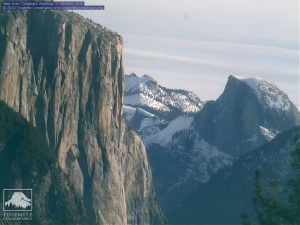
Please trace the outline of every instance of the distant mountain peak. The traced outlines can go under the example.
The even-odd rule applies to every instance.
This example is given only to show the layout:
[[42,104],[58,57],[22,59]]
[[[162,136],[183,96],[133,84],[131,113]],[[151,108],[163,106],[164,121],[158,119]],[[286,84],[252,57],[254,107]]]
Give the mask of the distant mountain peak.
[[197,130],[207,141],[221,150],[227,153],[238,157],[274,138],[280,132],[294,126],[299,125],[300,115],[293,103],[289,100],[288,96],[275,85],[263,79],[255,78],[243,78],[231,75],[221,96],[215,101],[206,103],[204,108],[198,113],[194,124]]
[[129,75],[125,75],[125,97],[124,99],[125,105],[131,106],[146,107],[149,109],[162,112],[170,112],[174,111],[182,113],[191,112],[195,113],[201,110],[203,106],[203,104],[197,95],[189,91],[182,90],[178,90],[166,88],[159,85],[157,81],[148,75],[144,75],[140,77],[133,73]]
[[229,79],[236,79],[247,82],[248,81],[254,81],[259,82],[265,79],[261,78],[262,77],[245,77],[231,74],[230,76],[229,74]]
[[260,98],[260,96],[258,88],[261,83],[263,80],[262,78],[250,77],[242,77],[234,75],[230,75],[229,78],[230,79],[235,79],[245,83],[246,84],[253,89],[259,98]]
[[141,77],[140,77],[134,73],[129,74],[131,75],[125,75],[125,92],[130,90],[134,88],[135,89],[143,88],[142,87],[143,85],[150,81],[154,83],[154,84],[158,84],[157,83],[153,78],[148,75],[144,75]]
[[150,80],[151,81],[155,81],[153,78],[146,74],[145,74],[141,77],[141,81],[142,79],[145,83],[146,82]]
[[[163,209],[167,211],[179,204],[202,183],[206,182],[218,171],[233,164],[236,159],[269,141],[276,138],[277,134],[298,124],[299,113],[294,113],[293,108],[284,112],[286,106],[292,105],[285,94],[274,85],[260,78],[244,78],[230,75],[225,90],[219,98],[215,101],[202,102],[196,95],[191,92],[166,88],[161,86],[152,78],[147,75],[139,77],[125,76],[124,117],[131,128],[135,130],[142,138],[147,147],[159,200]],[[205,106],[200,110],[200,104]],[[190,109],[197,109],[200,111],[194,111]]]
[[292,104],[287,95],[274,84],[261,78],[251,78],[242,77],[234,75],[230,75],[228,79],[229,83],[232,79],[237,80],[244,83],[253,90],[257,98],[264,106],[264,107],[276,110],[282,111],[286,111],[290,110]]
[[139,77],[134,73],[130,73],[132,74],[127,75],[128,77],[137,78]]

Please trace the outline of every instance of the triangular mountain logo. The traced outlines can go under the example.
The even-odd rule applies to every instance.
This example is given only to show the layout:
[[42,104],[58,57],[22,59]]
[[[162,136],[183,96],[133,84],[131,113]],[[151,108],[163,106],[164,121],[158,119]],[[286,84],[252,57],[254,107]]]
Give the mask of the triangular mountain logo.
[[32,190],[30,189],[4,189],[3,192],[3,207],[4,211],[32,211]]

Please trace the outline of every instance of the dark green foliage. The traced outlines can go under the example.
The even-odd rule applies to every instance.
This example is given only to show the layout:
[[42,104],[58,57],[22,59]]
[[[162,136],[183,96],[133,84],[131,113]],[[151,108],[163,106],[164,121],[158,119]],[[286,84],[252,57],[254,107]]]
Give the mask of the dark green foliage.
[[261,225],[280,225],[285,224],[296,225],[300,225],[300,143],[298,137],[298,141],[296,145],[295,150],[291,152],[292,158],[292,168],[294,172],[292,178],[289,179],[287,183],[288,202],[287,203],[283,201],[278,198],[278,193],[276,193],[277,187],[277,182],[275,181],[272,182],[269,190],[263,190],[261,183],[261,176],[259,171],[255,171],[255,193],[254,204],[257,216],[258,223]]
[[[70,224],[89,224],[82,202],[72,189],[64,175],[59,168],[57,164],[57,158],[54,150],[49,147],[45,138],[37,129],[33,127],[20,115],[11,109],[4,103],[0,100],[0,190],[5,189],[29,188],[33,190],[33,219],[29,224],[47,224],[51,225]],[[2,190],[0,193],[0,203],[2,206]]]
[[280,203],[279,199],[276,196],[274,192],[275,192],[275,185],[272,186],[270,191],[268,192],[270,193],[264,193],[261,183],[261,176],[259,171],[255,171],[255,194],[254,203],[257,215],[258,220],[261,224],[268,225],[280,225],[284,221],[282,216],[285,210]]
[[251,223],[249,221],[247,214],[243,214],[245,215],[242,215],[242,225],[251,225]]
[[299,134],[297,138],[298,140],[295,150],[292,153],[293,160],[292,167],[295,173],[293,177],[288,181],[288,186],[290,189],[289,197],[290,209],[290,216],[292,219],[293,224],[295,224],[299,225],[300,223],[300,141]]
[[66,181],[62,173],[58,169],[52,173],[52,182],[48,192],[47,201],[47,219],[52,222],[49,224],[58,224],[56,225],[64,224],[78,224],[76,223],[85,224],[92,224],[87,218],[85,210],[81,201],[77,195],[76,197],[75,191],[71,188],[69,189],[70,185],[67,185]]
[[263,172],[261,183],[261,187],[268,187],[271,182],[276,186],[273,180],[275,177],[278,182],[278,187],[274,193],[282,201],[287,202],[287,194],[284,187],[287,181],[293,174],[291,168],[291,157],[290,153],[295,144],[294,137],[296,133],[300,132],[300,126],[293,129],[280,133],[270,142],[243,156],[231,166],[223,169],[218,172],[205,184],[200,184],[196,191],[191,194],[183,204],[167,215],[171,225],[172,224],[242,224],[242,220],[241,215],[246,212],[250,222],[256,218],[255,209],[252,202],[254,196],[255,188],[253,184],[255,183],[253,172],[258,169]]
[[24,187],[31,185],[35,185],[38,183],[31,184],[34,180],[38,181],[38,176],[40,177],[45,176],[50,169],[55,166],[55,156],[53,151],[48,146],[44,138],[37,130],[27,123],[25,119],[6,106],[3,102],[0,102],[0,176],[0,188],[7,188],[14,185],[16,179],[21,179]]

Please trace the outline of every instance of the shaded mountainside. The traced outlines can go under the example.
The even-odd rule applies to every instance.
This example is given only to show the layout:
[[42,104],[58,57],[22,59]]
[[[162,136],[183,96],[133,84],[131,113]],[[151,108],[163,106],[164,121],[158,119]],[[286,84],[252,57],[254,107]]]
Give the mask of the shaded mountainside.
[[201,136],[210,143],[226,153],[236,156],[240,156],[272,139],[278,133],[300,124],[300,113],[285,93],[279,90],[277,86],[266,81],[253,78],[244,79],[233,76],[229,76],[225,89],[221,96],[215,101],[208,102],[200,113],[195,117],[195,128],[199,134]]
[[[8,107],[8,106],[0,100],[0,189],[15,188],[25,189],[28,188],[34,190],[34,197],[33,206],[34,210],[33,217],[33,221],[28,224],[62,224],[89,223],[88,218],[79,198],[75,194],[73,189],[67,183],[57,164],[57,158],[53,150],[50,149],[44,136],[31,125],[21,116]],[[1,209],[3,205],[3,192],[1,191],[0,197]]]
[[159,224],[163,222],[163,217],[157,204],[152,183],[152,177],[144,146],[140,138],[125,125],[122,118],[124,76],[122,58],[122,52],[123,46],[121,37],[117,34],[87,20],[74,13],[58,11],[17,12],[1,13],[0,22],[0,99],[23,116],[44,135],[51,148],[56,152],[59,167],[62,171],[66,182],[66,188],[72,187],[74,194],[78,196],[88,216],[94,224]]
[[162,146],[158,144],[151,144],[147,149],[149,157],[153,170],[153,175],[156,188],[156,192],[162,208],[167,213],[168,213],[181,204],[190,194],[194,192],[200,183],[206,183],[218,170],[231,165],[234,159],[231,155],[226,154],[222,152],[214,146],[205,141],[205,139],[199,137],[195,131],[185,130],[173,135],[172,141],[166,146]]
[[[163,209],[176,206],[177,200],[182,198],[192,191],[194,187],[190,182],[185,182],[185,180],[189,181],[193,176],[197,179],[196,183],[193,178],[194,185],[198,182],[198,176],[206,176],[206,168],[205,156],[199,155],[197,151],[190,150],[185,152],[179,152],[178,146],[172,145],[171,143],[174,135],[180,131],[184,131],[190,128],[195,114],[201,110],[203,106],[203,102],[193,93],[188,91],[171,89],[160,85],[156,80],[147,75],[139,77],[133,73],[125,76],[124,116],[128,125],[136,131],[142,138],[147,147],[147,152],[151,163],[157,195]],[[187,170],[191,171],[191,167],[197,167],[190,174],[186,174]],[[196,172],[201,166],[200,175]],[[191,163],[191,158],[197,159]],[[173,148],[175,146],[174,151],[170,152]],[[181,187],[184,183],[184,188]],[[195,165],[201,163],[201,165]]]
[[300,128],[298,127],[279,134],[275,139],[245,155],[231,166],[221,170],[215,175],[205,184],[201,184],[195,192],[191,194],[187,200],[183,204],[168,215],[170,224],[241,224],[241,218],[242,214],[247,213],[251,219],[255,218],[253,203],[254,191],[254,170],[261,170],[263,181],[263,185],[268,187],[273,179],[279,180],[279,194],[283,199],[286,191],[282,188],[285,184],[288,178],[292,175],[290,153],[295,145],[295,136],[300,133]]
[[[172,99],[174,105],[184,105],[189,106],[187,98],[179,98],[175,99],[171,96],[162,94],[164,89],[152,78],[145,75],[141,77],[132,74],[125,77],[125,101],[127,96],[130,106],[124,107],[124,112],[127,123],[141,136],[146,146],[150,161],[153,169],[153,173],[156,190],[161,206],[166,213],[180,205],[185,198],[195,191],[199,183],[205,183],[219,170],[230,165],[238,158],[273,139],[278,133],[298,125],[300,121],[300,113],[285,93],[272,83],[256,78],[243,78],[235,76],[229,76],[226,86],[221,96],[215,101],[209,101],[195,113],[182,111],[174,116],[173,110],[161,112],[153,108],[160,103]],[[159,96],[165,97],[160,99]]]

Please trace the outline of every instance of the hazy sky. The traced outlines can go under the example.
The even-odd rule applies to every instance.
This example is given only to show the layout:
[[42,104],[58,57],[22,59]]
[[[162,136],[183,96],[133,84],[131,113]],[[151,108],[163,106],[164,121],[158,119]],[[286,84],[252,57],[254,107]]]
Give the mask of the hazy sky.
[[185,89],[193,91],[203,100],[215,99],[220,95],[224,88],[228,75],[233,74],[248,77],[261,77],[274,83],[287,93],[293,102],[299,104],[299,5],[299,0],[186,0],[104,0],[87,0],[86,4],[105,4],[105,11],[81,12],[87,17],[123,35],[125,47],[124,51],[125,73],[135,72],[139,75],[147,74],[157,79],[159,83],[167,87]]

